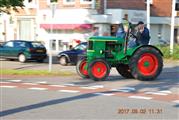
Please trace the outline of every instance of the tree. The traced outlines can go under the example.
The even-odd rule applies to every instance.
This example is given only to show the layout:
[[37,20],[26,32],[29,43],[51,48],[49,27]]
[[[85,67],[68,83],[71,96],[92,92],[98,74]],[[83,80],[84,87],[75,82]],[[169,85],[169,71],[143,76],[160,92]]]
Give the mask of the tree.
[[58,0],[50,0],[51,4],[53,2],[58,2]]
[[10,13],[11,8],[12,9],[16,11],[18,11],[17,8],[18,7],[22,7],[20,8],[24,7],[23,1],[25,0],[0,0],[0,12]]

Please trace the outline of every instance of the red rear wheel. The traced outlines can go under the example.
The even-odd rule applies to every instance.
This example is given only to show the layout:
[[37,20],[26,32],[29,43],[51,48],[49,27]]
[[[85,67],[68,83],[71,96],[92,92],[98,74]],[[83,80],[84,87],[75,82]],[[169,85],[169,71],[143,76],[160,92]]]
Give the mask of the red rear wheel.
[[153,80],[161,73],[163,66],[163,60],[161,54],[161,52],[156,48],[152,46],[143,46],[139,48],[130,59],[130,63],[129,65],[131,73],[134,77],[135,78],[141,80]]
[[148,76],[150,75],[154,75],[156,73],[158,66],[158,60],[156,56],[150,53],[144,53],[139,60],[137,66],[141,74]]
[[110,70],[110,68],[108,64],[105,60],[99,59],[97,59],[93,61],[89,66],[89,71],[88,69],[89,76],[93,79],[98,81],[99,80],[105,80],[106,78],[107,77],[108,77]]
[[77,73],[83,78],[88,78],[89,76],[88,77],[87,64],[87,60],[88,59],[84,58],[79,61],[78,62],[76,66]]

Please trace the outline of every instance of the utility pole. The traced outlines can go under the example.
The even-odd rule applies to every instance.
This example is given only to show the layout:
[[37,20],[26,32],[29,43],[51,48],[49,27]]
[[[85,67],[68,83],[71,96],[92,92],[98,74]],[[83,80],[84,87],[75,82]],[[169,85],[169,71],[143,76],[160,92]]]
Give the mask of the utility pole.
[[[50,33],[53,34],[53,24],[56,7],[57,2],[56,4],[56,2],[51,2],[50,7],[51,5],[51,13],[52,11],[51,15],[52,14],[51,18],[52,20],[51,19]],[[50,37],[49,44],[49,72],[53,71],[52,70],[52,40]]]
[[175,17],[175,10],[176,0],[172,0],[172,10],[171,23],[171,28],[170,41],[170,54],[173,54],[174,44],[174,31]]
[[107,4],[107,0],[104,0],[104,14],[106,14]]
[[150,8],[151,0],[147,0],[147,27],[150,31]]

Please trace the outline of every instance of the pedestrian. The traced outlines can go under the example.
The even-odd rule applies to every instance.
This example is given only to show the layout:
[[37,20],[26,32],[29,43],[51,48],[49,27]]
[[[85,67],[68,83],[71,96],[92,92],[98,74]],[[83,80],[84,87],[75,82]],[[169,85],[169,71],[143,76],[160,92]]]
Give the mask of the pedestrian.
[[98,27],[94,27],[92,31],[92,36],[99,36],[99,28]]
[[130,22],[128,20],[128,16],[129,15],[125,14],[123,20],[121,24],[120,23],[117,31],[116,36],[116,37],[125,38],[128,32],[129,32],[130,26]]

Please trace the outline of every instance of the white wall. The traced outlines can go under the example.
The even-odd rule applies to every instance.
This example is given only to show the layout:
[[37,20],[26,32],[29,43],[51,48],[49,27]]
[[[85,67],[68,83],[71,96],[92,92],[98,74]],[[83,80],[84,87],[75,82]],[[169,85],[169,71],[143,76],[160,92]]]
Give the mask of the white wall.
[[152,26],[151,24],[150,31],[151,39],[150,40],[150,44],[153,44],[151,45],[156,44],[157,44],[159,40],[158,37],[158,25],[153,24]]
[[[54,23],[63,24],[77,24],[92,23],[93,21],[90,17],[91,14],[96,14],[96,11],[95,10],[81,9],[59,9],[55,10],[54,20],[53,18],[52,20],[52,13],[50,9],[45,9],[47,10],[40,10],[39,13],[38,18],[40,23],[52,23],[56,24]],[[44,19],[44,15],[46,19],[45,21]]]
[[151,24],[150,35],[151,33],[151,38],[150,43],[153,44],[159,44],[159,40],[158,33],[161,33],[161,39],[167,41],[171,40],[170,39],[170,25],[164,24]]
[[3,33],[4,31],[4,21],[2,13],[0,16],[0,41],[4,41],[4,37]]
[[169,41],[170,41],[170,28],[171,30],[170,25],[165,24],[164,26],[163,24],[163,30],[162,35],[164,40]]
[[107,14],[111,14],[112,16],[111,24],[118,24],[122,22],[122,18],[123,18],[125,14],[128,14],[128,18],[131,23],[133,24],[137,24],[139,20],[140,21],[144,21],[142,22],[146,23],[146,11],[142,10],[131,10],[117,9],[107,9]]

